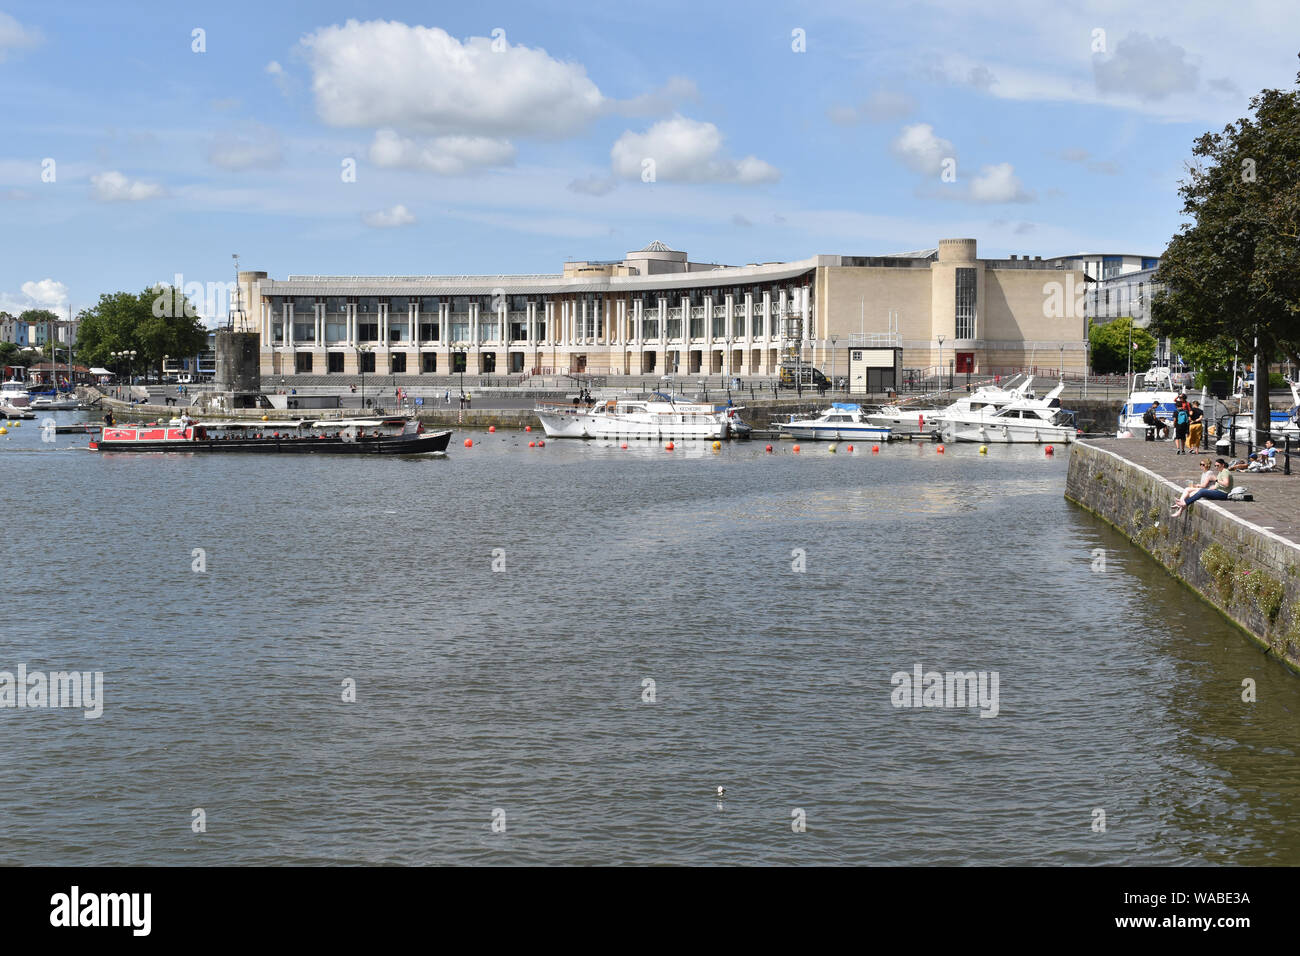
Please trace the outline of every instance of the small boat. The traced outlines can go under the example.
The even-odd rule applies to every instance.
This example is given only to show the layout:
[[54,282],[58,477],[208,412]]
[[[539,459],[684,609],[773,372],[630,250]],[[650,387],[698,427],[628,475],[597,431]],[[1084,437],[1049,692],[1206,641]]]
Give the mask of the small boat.
[[1062,382],[1041,399],[1022,399],[988,414],[977,411],[950,415],[943,420],[941,434],[944,442],[1011,443],[1069,443],[1074,441],[1078,432],[1072,413],[1061,410],[1059,395],[1065,390]]
[[27,383],[16,379],[11,379],[0,384],[0,406],[7,406],[17,408],[26,407],[31,402]]
[[727,413],[717,411],[712,404],[676,402],[667,396],[657,396],[658,400],[607,400],[585,405],[579,402],[571,406],[558,403],[539,403],[534,409],[548,437],[559,438],[680,440],[685,439],[722,439],[728,436],[730,418]]
[[866,411],[866,420],[872,424],[888,427],[893,435],[937,433],[942,420],[952,415],[964,415],[971,412],[990,414],[1014,402],[1036,397],[1031,389],[1033,377],[1027,376],[1020,384],[1014,387],[1005,387],[999,384],[979,386],[973,393],[962,395],[948,406],[941,408],[910,407],[897,404],[884,406]]
[[1130,393],[1118,412],[1117,437],[1143,437],[1148,426],[1143,417],[1149,409],[1155,408],[1155,415],[1165,426],[1165,437],[1172,439],[1174,435],[1174,401],[1180,393],[1173,385],[1170,369],[1166,367],[1154,367],[1146,372],[1135,375]]
[[89,450],[105,452],[247,452],[411,455],[445,451],[452,434],[450,430],[427,433],[416,419],[397,418],[301,421],[228,421],[196,422],[186,419],[175,419],[168,423],[126,424],[104,427],[100,438],[88,443]]
[[11,405],[0,403],[0,418],[15,420],[33,420],[38,416],[26,407],[15,407]]
[[775,427],[797,439],[812,440],[866,440],[887,441],[891,433],[889,428],[871,423],[859,405],[836,402],[815,418],[797,419],[792,415],[789,422],[775,423]]
[[36,411],[75,410],[80,408],[80,402],[74,398],[62,398],[38,397],[31,400],[29,408]]

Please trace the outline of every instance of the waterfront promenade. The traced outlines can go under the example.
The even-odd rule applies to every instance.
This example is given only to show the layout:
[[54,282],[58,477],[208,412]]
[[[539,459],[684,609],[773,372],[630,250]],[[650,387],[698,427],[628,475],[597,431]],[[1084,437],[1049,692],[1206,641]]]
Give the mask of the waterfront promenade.
[[[1300,670],[1300,523],[1294,506],[1300,491],[1300,473],[1283,474],[1281,461],[1274,473],[1234,473],[1234,481],[1254,497],[1252,501],[1199,501],[1175,519],[1168,510],[1182,488],[1199,480],[1201,457],[1229,457],[1216,451],[1176,455],[1171,442],[1113,439],[1087,439],[1072,446],[1065,498],[1101,517],[1291,666]],[[1293,462],[1293,471],[1300,472],[1299,460]]]

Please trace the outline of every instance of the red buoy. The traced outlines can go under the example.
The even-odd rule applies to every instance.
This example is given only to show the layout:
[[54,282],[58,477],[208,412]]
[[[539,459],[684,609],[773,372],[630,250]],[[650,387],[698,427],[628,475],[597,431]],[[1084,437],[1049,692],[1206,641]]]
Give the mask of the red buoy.
[[530,441],[529,443],[529,447],[532,448],[536,447],[536,442],[534,441]]
[[495,427],[496,426],[492,425],[488,428],[489,433],[495,433]]
[[1045,454],[1048,456],[1053,456],[1054,452],[1053,446],[1049,444],[1045,448]]
[[936,448],[937,453],[942,454],[946,451],[944,445],[940,444]]
[[531,432],[531,425],[526,425],[524,430],[527,432]]
[[670,441],[665,445],[665,450],[670,452],[674,450],[674,443]]
[[626,442],[625,442],[621,444],[621,449],[625,450],[629,447],[628,446]]
[[464,442],[464,447],[468,448],[472,447],[473,443],[472,439],[467,438]]
[[873,454],[878,454],[879,452],[879,445],[873,445],[871,450]]
[[793,453],[798,454],[800,451],[800,446],[796,444],[795,446],[794,444],[793,449],[792,448]]
[[540,447],[544,447],[545,445],[545,441],[541,439],[539,439],[537,443],[539,448]]
[[850,454],[851,453],[855,450],[853,445],[849,445],[847,446],[847,450]]
[[765,446],[765,451],[768,453],[773,453],[773,445],[769,444]]

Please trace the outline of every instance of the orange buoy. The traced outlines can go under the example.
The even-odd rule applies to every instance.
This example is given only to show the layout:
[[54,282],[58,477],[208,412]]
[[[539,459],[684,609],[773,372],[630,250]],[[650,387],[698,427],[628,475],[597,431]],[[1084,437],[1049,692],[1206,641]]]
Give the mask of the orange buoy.
[[540,439],[537,441],[538,447],[544,447],[545,445],[545,441]]
[[488,428],[489,433],[495,433],[495,427],[496,426],[492,425]]
[[621,444],[621,449],[625,450],[629,447],[628,446],[626,442],[625,442]]
[[530,441],[529,443],[529,447],[532,448],[536,447],[536,442],[534,441]]
[[879,445],[873,445],[871,450],[873,454],[878,454],[879,452]]
[[1054,454],[1053,446],[1049,444],[1045,448],[1045,455],[1050,456]]
[[942,454],[946,451],[944,445],[940,444],[936,448],[937,453]]
[[800,451],[800,446],[796,444],[795,446],[794,444],[793,449],[792,448],[793,453],[798,454]]
[[849,445],[847,446],[847,450],[850,454],[851,453],[855,450],[853,445]]
[[531,432],[531,425],[526,425],[524,430],[527,432]]
[[766,448],[765,449],[766,453],[773,453],[773,447],[770,443],[764,447]]
[[473,443],[472,439],[467,438],[464,442],[464,447],[468,448],[472,447]]
[[675,446],[673,442],[669,441],[665,446],[665,451],[673,451]]

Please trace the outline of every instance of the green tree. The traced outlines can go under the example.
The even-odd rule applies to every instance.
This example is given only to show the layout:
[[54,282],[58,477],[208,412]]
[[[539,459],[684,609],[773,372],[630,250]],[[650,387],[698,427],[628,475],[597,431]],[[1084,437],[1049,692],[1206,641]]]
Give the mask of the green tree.
[[161,376],[163,355],[186,356],[196,354],[207,347],[207,331],[192,304],[177,290],[159,285],[135,294],[127,292],[103,294],[95,307],[80,312],[77,345],[78,355],[89,364],[105,365],[113,360],[110,352],[134,350],[138,353],[133,364],[136,369],[155,368]]
[[1125,374],[1129,368],[1129,353],[1132,353],[1132,369],[1142,372],[1149,368],[1157,347],[1157,339],[1145,330],[1134,326],[1132,317],[1121,317],[1101,325],[1092,325],[1090,329],[1091,360],[1094,371],[1099,374]]
[[33,353],[22,350],[16,343],[8,342],[0,342],[0,365],[22,366],[27,368],[34,360]]
[[[1281,353],[1300,364],[1300,269],[1295,268],[1300,241],[1300,90],[1267,89],[1251,98],[1251,115],[1226,126],[1221,133],[1206,133],[1195,141],[1192,152],[1196,158],[1179,190],[1188,220],[1163,253],[1155,279],[1162,287],[1153,300],[1153,324],[1159,332],[1201,343],[1236,343],[1244,356],[1254,350],[1256,366]],[[1260,409],[1261,420],[1267,422],[1267,406]]]

